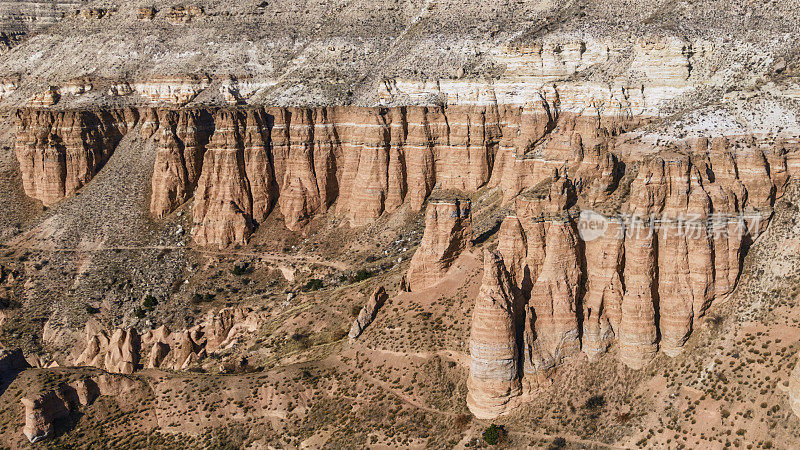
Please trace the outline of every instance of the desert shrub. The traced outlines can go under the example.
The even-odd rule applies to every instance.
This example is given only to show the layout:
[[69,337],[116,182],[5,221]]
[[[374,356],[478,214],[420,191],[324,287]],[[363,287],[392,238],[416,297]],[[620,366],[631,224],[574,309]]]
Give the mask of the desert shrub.
[[548,450],[557,450],[565,447],[566,445],[566,439],[562,437],[556,437],[548,448]]
[[144,318],[146,314],[145,310],[143,308],[139,307],[137,307],[134,311],[134,316],[140,319]]
[[485,442],[490,445],[497,445],[501,441],[505,434],[504,426],[498,426],[492,423],[483,433],[482,437]]
[[143,303],[143,307],[149,310],[151,310],[155,308],[155,307],[158,303],[157,299],[153,296],[151,295],[147,295],[144,300]]
[[11,299],[4,298],[0,298],[0,309],[16,309],[22,306],[20,303]]
[[587,400],[585,404],[585,408],[588,409],[593,410],[602,408],[606,404],[604,397],[600,395],[596,395],[591,397]]
[[471,415],[467,414],[459,414],[455,419],[455,425],[458,430],[464,430],[467,426],[471,420]]
[[309,291],[315,291],[323,288],[324,284],[322,280],[318,279],[310,279],[306,284],[304,288],[304,290]]
[[90,305],[86,304],[88,305],[85,305],[85,309],[88,315],[89,314],[97,314],[99,311],[99,309]]
[[236,264],[235,263],[231,273],[236,276],[240,276],[251,273],[253,272],[253,268],[250,264],[245,262],[246,263]]
[[199,294],[201,293],[194,293],[191,300],[193,304],[201,304],[199,303],[209,302],[213,301],[216,295],[211,293]]
[[364,281],[364,280],[368,279],[373,276],[372,272],[366,269],[359,269],[354,276],[353,279],[356,282]]

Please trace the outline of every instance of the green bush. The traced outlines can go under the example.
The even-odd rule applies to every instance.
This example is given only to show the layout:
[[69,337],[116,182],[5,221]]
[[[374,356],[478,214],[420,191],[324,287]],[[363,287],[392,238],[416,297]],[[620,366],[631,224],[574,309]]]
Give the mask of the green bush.
[[99,311],[99,309],[87,304],[88,305],[85,305],[86,312],[89,314],[97,314]]
[[140,319],[144,318],[146,315],[146,314],[145,310],[140,307],[137,307],[134,311],[135,318],[136,317]]
[[588,409],[593,410],[602,408],[606,404],[604,397],[600,395],[596,395],[591,397],[587,400],[585,404],[585,408]]
[[310,279],[306,284],[304,288],[307,291],[315,291],[323,288],[324,284],[322,280],[318,279]]
[[562,437],[556,437],[548,448],[548,450],[556,450],[564,448],[566,445],[566,439]]
[[483,439],[487,444],[492,445],[497,445],[502,439],[505,435],[505,431],[503,426],[498,426],[492,423],[483,433]]
[[353,278],[354,281],[357,282],[363,281],[373,276],[372,272],[366,269],[361,269],[356,272],[356,273]]
[[143,303],[143,307],[149,310],[151,310],[155,308],[155,307],[158,303],[157,299],[153,296],[151,295],[147,295],[144,300]]

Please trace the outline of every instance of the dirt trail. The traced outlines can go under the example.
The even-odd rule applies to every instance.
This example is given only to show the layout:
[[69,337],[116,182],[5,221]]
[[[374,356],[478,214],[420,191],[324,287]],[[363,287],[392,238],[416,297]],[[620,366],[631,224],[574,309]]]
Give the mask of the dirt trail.
[[[323,260],[317,256],[305,255],[293,255],[259,252],[213,250],[190,248],[191,250],[202,254],[211,255],[234,256],[242,256],[255,257],[272,262],[300,262],[333,268],[342,271],[348,270],[352,267],[350,264],[340,261]],[[129,246],[103,246],[90,248],[85,246],[66,248],[51,248],[27,244],[11,245],[9,248],[42,252],[85,253],[92,253],[112,251],[135,251],[158,250],[176,250],[187,249],[187,246],[169,245]]]
[[399,392],[388,383],[374,377],[363,371],[360,375],[369,381],[384,388],[387,392],[404,402],[418,409],[426,411],[435,414],[443,415],[451,417],[456,417],[459,415],[451,412],[443,411],[429,407],[417,401],[405,393]]

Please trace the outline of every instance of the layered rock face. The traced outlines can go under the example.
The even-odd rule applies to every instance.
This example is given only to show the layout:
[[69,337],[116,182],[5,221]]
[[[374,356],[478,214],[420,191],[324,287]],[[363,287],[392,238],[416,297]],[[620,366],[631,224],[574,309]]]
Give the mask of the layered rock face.
[[138,120],[138,111],[132,109],[108,111],[52,111],[32,109],[25,109],[17,111],[17,128],[15,150],[20,166],[24,188],[27,195],[40,200],[47,206],[72,195],[94,177],[113,153],[115,147],[129,129],[135,126]]
[[378,311],[383,305],[388,298],[388,296],[384,287],[380,285],[372,294],[365,305],[360,311],[356,319],[352,325],[348,334],[350,339],[354,339],[361,335],[368,325],[372,323]]
[[152,180],[151,212],[161,218],[192,197],[196,188],[202,167],[203,158],[209,138],[213,130],[210,118],[205,112],[196,110],[166,111],[158,112],[149,109],[143,121],[142,134],[147,138],[158,132],[158,148]]
[[[591,154],[584,147],[590,140],[572,138],[570,146],[577,162],[558,170],[515,198],[515,212],[504,220],[498,232],[498,250],[514,284],[524,317],[517,330],[523,337],[521,358],[523,392],[535,390],[564,358],[582,351],[592,360],[599,358],[611,345],[618,344],[620,361],[631,368],[644,368],[660,350],[670,356],[677,355],[712,302],[727,297],[737,282],[744,249],[766,228],[775,199],[782,194],[787,177],[786,150],[757,144],[752,138],[724,139],[693,139],[679,144],[674,150],[660,149],[640,161],[626,162],[628,181],[620,180],[623,172],[614,167],[622,162],[616,157],[604,157],[607,146],[592,144]],[[595,134],[592,140],[608,141],[609,137]],[[630,189],[619,191],[621,183],[630,183]]]
[[215,312],[211,312],[197,325],[189,329],[172,332],[163,326],[140,335],[133,329],[117,329],[109,336],[109,332],[94,322],[88,323],[85,330],[86,344],[82,353],[73,361],[73,365],[98,367],[112,373],[129,374],[143,368],[158,368],[176,370],[185,370],[209,354],[236,344],[239,334],[256,331],[258,322],[241,308],[226,308]]
[[[145,138],[155,137],[159,149],[152,181],[151,213],[161,218],[195,195],[196,238],[199,244],[223,246],[243,242],[277,204],[289,230],[299,230],[318,214],[327,212],[332,206],[354,226],[364,225],[405,205],[418,210],[435,187],[471,192],[491,182],[502,135],[507,134],[506,142],[534,142],[551,127],[554,115],[546,101],[523,107],[476,106],[371,108],[351,107],[209,109],[143,109],[140,113],[126,112],[126,127],[120,131],[100,129],[100,135],[113,147],[123,133],[137,122],[127,115],[143,116],[141,131]],[[51,203],[70,195],[96,172],[98,163],[76,174],[61,175],[61,165],[33,164],[34,156],[46,153],[53,121],[62,115],[82,117],[95,113],[30,110],[17,131],[22,170],[32,186],[25,192]],[[522,181],[512,184],[519,190],[526,176],[515,173],[529,169],[509,154],[503,158],[503,170]],[[110,149],[100,156],[85,159],[104,162]],[[500,184],[501,175],[494,175],[494,184]]]
[[462,252],[470,246],[472,237],[471,204],[469,200],[437,200],[429,203],[426,213],[425,231],[419,247],[412,258],[406,277],[410,290],[415,291],[429,287],[437,283],[444,277],[451,266]]
[[499,255],[486,251],[484,255],[484,275],[474,308],[469,342],[471,359],[468,386],[467,404],[471,412],[480,419],[490,419],[509,411],[512,406],[511,400],[520,394],[521,388],[519,375],[517,337],[513,308],[514,300],[514,287]]

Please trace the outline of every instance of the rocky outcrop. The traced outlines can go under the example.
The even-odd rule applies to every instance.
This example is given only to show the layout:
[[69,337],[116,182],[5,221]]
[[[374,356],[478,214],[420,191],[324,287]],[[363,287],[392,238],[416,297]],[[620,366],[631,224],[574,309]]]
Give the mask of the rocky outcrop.
[[437,200],[429,203],[426,213],[425,231],[420,245],[412,258],[406,277],[412,291],[423,289],[438,283],[461,253],[471,245],[472,234],[471,213],[471,203],[467,200],[442,201]]
[[57,87],[51,87],[42,93],[36,94],[31,97],[28,101],[28,106],[34,108],[44,108],[55,105],[59,101],[61,96],[59,91]]
[[70,383],[63,383],[54,389],[40,393],[34,396],[22,398],[21,402],[25,409],[25,423],[22,431],[31,443],[42,441],[51,436],[55,430],[54,428],[58,421],[68,419],[73,412],[94,402],[99,395],[109,395],[101,389],[93,377],[81,378]]
[[197,5],[190,5],[186,6],[180,5],[173,6],[166,12],[165,18],[168,22],[175,25],[188,23],[198,19],[204,16],[204,11],[202,7]]
[[104,363],[107,371],[114,373],[130,374],[139,366],[139,353],[141,346],[141,340],[136,330],[132,329],[125,330],[121,329],[117,329],[112,335],[109,341]]
[[258,318],[240,308],[225,308],[215,312],[211,312],[196,325],[188,329],[172,332],[164,326],[148,331],[140,336],[134,329],[117,329],[111,334],[95,321],[88,322],[85,329],[86,344],[83,351],[72,363],[77,366],[90,366],[100,368],[112,373],[129,374],[143,368],[156,368],[174,370],[185,370],[199,362],[209,354],[224,350],[236,344],[241,335],[255,331],[258,327]]
[[15,153],[20,164],[24,189],[27,195],[40,200],[47,206],[73,194],[92,179],[111,156],[116,146],[128,130],[135,126],[138,120],[138,112],[134,109],[107,111],[51,111],[36,109],[24,109],[17,112]]
[[155,18],[157,11],[154,7],[150,6],[148,7],[141,7],[137,8],[137,19],[141,21],[151,21]]
[[349,331],[348,336],[351,340],[355,339],[361,335],[368,325],[372,323],[378,311],[383,305],[388,298],[388,296],[384,287],[380,285],[373,293],[368,300],[364,307],[362,307],[356,319],[353,323]]
[[139,367],[139,361],[141,345],[141,340],[135,329],[116,329],[111,336],[96,323],[90,322],[86,327],[87,342],[83,351],[76,359],[74,364],[78,366],[91,366],[103,369],[113,373],[131,374]]
[[796,363],[794,368],[790,376],[788,393],[789,397],[790,405],[795,415],[800,416],[800,363]]
[[69,417],[69,403],[55,391],[50,391],[32,398],[22,398],[21,401],[25,409],[25,424],[22,431],[31,443],[35,443],[43,440],[51,436],[54,431],[54,422],[61,419],[65,419]]
[[514,294],[513,285],[500,256],[486,251],[484,255],[484,270],[483,281],[474,305],[469,342],[471,362],[468,383],[467,405],[472,413],[480,419],[492,419],[509,411],[512,406],[511,402],[521,391],[518,362],[517,334],[513,312]]
[[24,397],[20,400],[25,409],[24,425],[22,431],[31,443],[40,442],[52,436],[60,422],[77,416],[83,408],[92,404],[101,396],[116,397],[118,401],[125,401],[126,393],[142,387],[141,383],[130,378],[112,374],[103,373],[96,375],[85,376],[71,382],[62,382],[55,388]]
[[157,76],[137,81],[131,84],[122,81],[114,91],[115,95],[126,95],[135,92],[154,105],[165,105],[184,106],[193,100],[205,89],[210,85],[211,80],[208,76],[200,74],[178,74],[166,76]]

